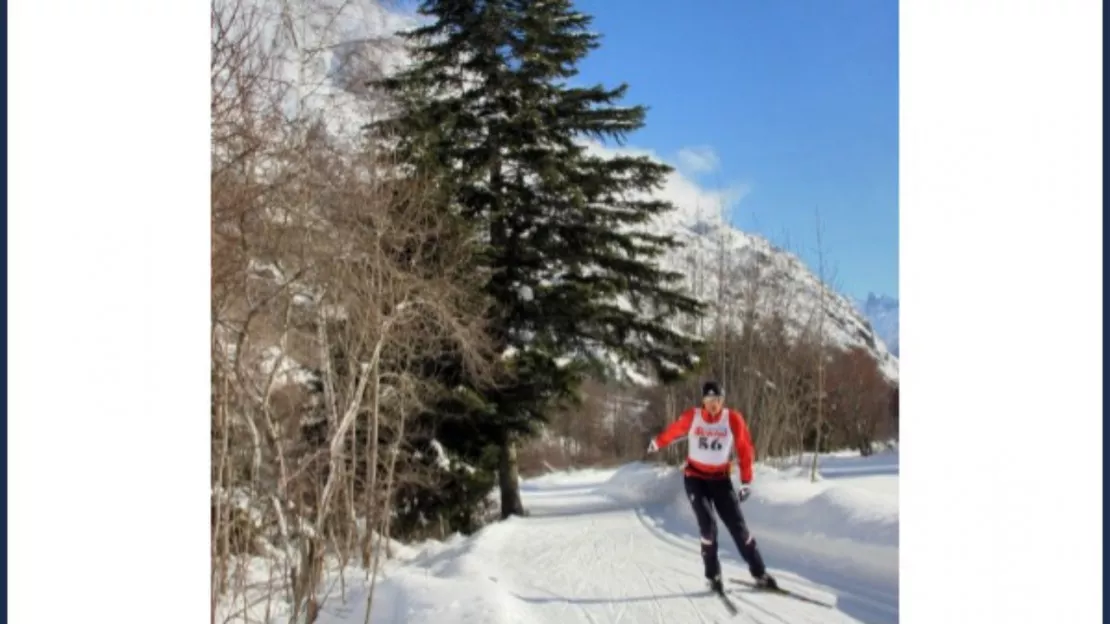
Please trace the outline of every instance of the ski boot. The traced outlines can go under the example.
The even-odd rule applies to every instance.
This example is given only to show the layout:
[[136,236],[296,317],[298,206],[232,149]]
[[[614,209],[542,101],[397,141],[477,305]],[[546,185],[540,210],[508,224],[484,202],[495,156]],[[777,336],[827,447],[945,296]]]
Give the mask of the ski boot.
[[775,578],[765,572],[763,575],[754,577],[754,584],[757,589],[774,591],[780,589]]
[[710,591],[717,594],[724,594],[724,590],[722,582],[720,575],[719,575],[710,579],[707,579]]

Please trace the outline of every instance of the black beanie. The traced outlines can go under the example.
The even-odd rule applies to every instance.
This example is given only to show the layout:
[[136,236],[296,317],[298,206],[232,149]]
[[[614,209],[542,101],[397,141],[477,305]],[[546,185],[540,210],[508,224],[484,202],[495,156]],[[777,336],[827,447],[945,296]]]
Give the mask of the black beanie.
[[702,394],[703,398],[710,398],[708,397],[721,398],[723,395],[719,383],[712,381],[708,381],[703,385]]

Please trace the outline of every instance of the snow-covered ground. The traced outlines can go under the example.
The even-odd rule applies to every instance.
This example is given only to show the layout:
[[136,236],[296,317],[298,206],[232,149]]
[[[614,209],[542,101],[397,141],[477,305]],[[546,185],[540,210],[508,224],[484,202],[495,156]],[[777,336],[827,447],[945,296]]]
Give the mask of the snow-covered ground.
[[[851,622],[885,624],[898,622],[898,457],[895,452],[864,458],[847,454],[825,456],[820,463],[822,479],[811,484],[807,469],[757,467],[755,494],[742,506],[769,566],[785,586],[835,604],[835,610],[779,596],[750,593],[735,585],[734,599],[741,612],[733,618],[714,597],[705,594],[695,521],[682,492],[681,476],[675,468],[638,462],[613,470],[584,470],[551,474],[524,482],[522,491],[530,516],[491,525],[473,536],[408,550],[387,565],[374,593],[371,623],[524,624],[724,622],[833,624]],[[320,624],[364,623],[366,598],[355,581],[349,581],[344,605],[333,599],[324,609]],[[725,577],[750,578],[727,533],[722,532],[721,554]]]

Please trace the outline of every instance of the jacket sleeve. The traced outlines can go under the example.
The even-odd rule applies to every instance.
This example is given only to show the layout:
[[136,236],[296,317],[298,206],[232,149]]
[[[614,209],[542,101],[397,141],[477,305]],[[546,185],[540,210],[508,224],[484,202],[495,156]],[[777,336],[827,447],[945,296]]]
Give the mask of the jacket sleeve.
[[678,419],[672,423],[661,433],[655,439],[656,445],[661,449],[688,433],[691,426],[695,410],[691,408],[682,413]]
[[749,484],[753,478],[753,467],[755,456],[754,447],[751,440],[750,433],[743,416],[739,411],[729,410],[729,423],[733,436],[739,464],[741,481],[742,484]]

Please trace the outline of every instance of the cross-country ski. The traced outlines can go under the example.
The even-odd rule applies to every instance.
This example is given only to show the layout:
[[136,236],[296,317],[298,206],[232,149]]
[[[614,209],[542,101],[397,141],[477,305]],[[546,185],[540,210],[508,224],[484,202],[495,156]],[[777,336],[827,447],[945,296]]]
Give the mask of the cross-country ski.
[[750,580],[731,578],[729,582],[745,586],[751,591],[758,591],[781,595],[813,604],[833,608],[835,605],[828,602],[811,597],[794,590],[779,586],[772,588],[762,587],[756,583]]

